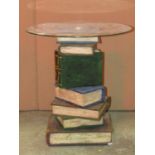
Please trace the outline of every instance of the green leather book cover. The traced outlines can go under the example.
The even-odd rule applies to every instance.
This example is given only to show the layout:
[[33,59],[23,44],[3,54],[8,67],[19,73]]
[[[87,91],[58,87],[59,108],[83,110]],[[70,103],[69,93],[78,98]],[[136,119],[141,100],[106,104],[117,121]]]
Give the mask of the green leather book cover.
[[84,86],[89,86],[102,85],[102,67],[103,53],[97,50],[94,54],[90,55],[79,55],[63,54],[57,51],[56,50],[55,56],[56,54],[56,77],[57,85],[62,88],[72,88]]

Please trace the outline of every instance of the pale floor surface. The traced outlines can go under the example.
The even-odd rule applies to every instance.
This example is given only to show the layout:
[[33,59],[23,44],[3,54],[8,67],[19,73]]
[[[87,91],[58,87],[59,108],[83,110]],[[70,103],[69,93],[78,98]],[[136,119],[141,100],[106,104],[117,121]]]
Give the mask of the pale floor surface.
[[134,112],[110,112],[111,114],[113,126],[113,138],[112,136],[113,144],[110,146],[104,145],[82,146],[58,146],[50,147],[46,145],[45,136],[45,134],[47,123],[48,118],[50,114],[50,112],[44,111],[32,111],[28,112],[20,112],[20,155],[134,155],[134,147],[135,149],[134,142],[134,130],[135,126],[134,121]]

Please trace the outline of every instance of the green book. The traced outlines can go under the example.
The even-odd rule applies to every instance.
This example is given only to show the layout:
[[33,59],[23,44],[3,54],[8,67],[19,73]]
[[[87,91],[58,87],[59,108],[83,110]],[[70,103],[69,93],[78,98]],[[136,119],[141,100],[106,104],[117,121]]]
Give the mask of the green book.
[[67,54],[63,54],[57,51],[56,51],[55,55],[56,59],[56,78],[57,86],[61,87],[62,88],[72,88],[84,86],[91,86],[102,85],[102,78],[103,52],[97,50],[96,49],[92,55],[77,55]]

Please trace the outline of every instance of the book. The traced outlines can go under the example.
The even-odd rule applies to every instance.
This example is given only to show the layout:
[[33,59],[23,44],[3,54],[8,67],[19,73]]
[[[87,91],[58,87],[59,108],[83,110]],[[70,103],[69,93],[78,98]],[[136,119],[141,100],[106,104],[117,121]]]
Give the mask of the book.
[[103,119],[104,117],[102,116],[99,120],[95,120],[83,118],[80,118],[68,116],[58,116],[56,117],[57,119],[63,127],[64,129],[73,128],[88,127],[95,127],[101,125],[103,125],[104,124]]
[[91,86],[102,85],[102,71],[103,61],[102,63],[103,54],[101,51],[97,50],[99,52],[94,52],[94,54],[92,55],[77,55],[63,54],[57,51],[55,53],[56,60],[55,58],[56,66],[56,85],[62,88],[72,88],[86,86]]
[[67,43],[72,44],[70,43],[79,44],[86,44],[90,43],[88,44],[97,43],[99,42],[99,38],[97,37],[57,37],[57,42],[60,43],[64,43],[69,44]]
[[66,101],[56,98],[54,100],[52,104],[52,112],[55,116],[56,115],[71,116],[84,118],[95,119],[99,120],[104,113],[109,109],[111,105],[111,101],[110,97],[107,97],[105,100],[95,104],[88,107],[79,107]]
[[77,55],[78,54],[83,55],[81,54],[86,55],[92,55],[94,51],[93,47],[89,46],[77,46],[70,45],[66,46],[60,46],[59,49],[60,52],[66,54],[76,54]]
[[105,99],[105,88],[102,86],[88,86],[86,87],[78,87],[70,89],[66,89],[58,87],[56,87],[55,91],[56,97],[67,101],[82,107],[87,106],[100,101]]
[[104,125],[99,126],[94,128],[88,129],[90,128],[81,128],[69,130],[64,130],[63,127],[60,126],[58,121],[52,116],[49,119],[46,135],[46,139],[47,143],[49,146],[58,145],[68,145],[87,144],[106,144],[111,143],[112,139],[112,127],[110,115],[107,112],[104,116]]

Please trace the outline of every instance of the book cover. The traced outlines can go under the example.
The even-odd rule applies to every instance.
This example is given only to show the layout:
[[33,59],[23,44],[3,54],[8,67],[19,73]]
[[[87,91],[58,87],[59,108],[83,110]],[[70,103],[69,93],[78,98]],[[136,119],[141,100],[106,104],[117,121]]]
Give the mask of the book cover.
[[54,115],[71,116],[83,118],[86,118],[99,120],[101,117],[102,116],[107,112],[111,105],[111,101],[110,97],[107,97],[105,101],[101,101],[101,102],[95,104],[88,107],[80,107],[70,103],[71,102],[67,102],[67,101],[56,98],[54,100],[52,103],[52,112]]
[[96,127],[100,125],[103,125],[104,124],[103,120],[104,116],[103,116],[98,120],[94,120],[90,119],[82,118],[67,116],[56,116],[57,119],[63,127],[64,129],[79,128],[87,127],[88,128]]
[[62,88],[72,88],[86,86],[91,86],[102,85],[102,69],[103,61],[102,63],[103,57],[103,53],[98,50],[98,52],[94,52],[94,54],[92,55],[77,55],[63,54],[57,51],[55,54],[56,58],[56,85]]
[[85,87],[78,87],[70,89],[66,89],[58,87],[56,87],[55,91],[56,97],[67,101],[82,107],[88,106],[97,102],[101,101],[105,99],[105,88],[102,86],[89,86]]
[[106,113],[103,121],[104,123],[105,124],[94,128],[88,129],[90,128],[84,128],[68,130],[64,130],[64,129],[54,117],[52,115],[49,119],[46,135],[46,139],[47,143],[49,146],[56,145],[68,145],[87,144],[106,144],[111,142],[112,140],[112,128],[111,119],[108,113]]

